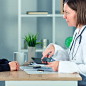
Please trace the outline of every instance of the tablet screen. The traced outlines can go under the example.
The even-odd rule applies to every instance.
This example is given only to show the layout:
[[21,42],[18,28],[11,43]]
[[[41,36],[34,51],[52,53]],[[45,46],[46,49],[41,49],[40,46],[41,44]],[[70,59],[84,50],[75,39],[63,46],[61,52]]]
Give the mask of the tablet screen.
[[42,63],[41,58],[39,58],[31,57],[31,58],[35,63],[40,64],[48,64],[46,63]]

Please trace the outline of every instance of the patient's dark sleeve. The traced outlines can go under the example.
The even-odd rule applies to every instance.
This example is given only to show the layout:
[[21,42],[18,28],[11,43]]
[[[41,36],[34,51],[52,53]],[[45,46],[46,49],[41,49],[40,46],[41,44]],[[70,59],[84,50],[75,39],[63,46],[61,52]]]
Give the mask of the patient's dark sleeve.
[[9,64],[0,64],[0,72],[5,71],[10,71],[10,67]]
[[0,59],[0,72],[3,71],[10,71],[10,67],[8,63],[11,62],[6,59]]

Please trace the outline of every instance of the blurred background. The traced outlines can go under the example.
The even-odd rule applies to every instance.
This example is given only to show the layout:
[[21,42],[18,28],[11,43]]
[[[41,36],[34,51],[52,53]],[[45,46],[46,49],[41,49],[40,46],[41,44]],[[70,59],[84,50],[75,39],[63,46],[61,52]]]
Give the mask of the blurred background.
[[[0,59],[5,58],[9,60],[9,61],[13,61],[13,52],[17,52],[18,50],[18,0],[0,0]],[[29,27],[29,31],[31,28],[33,33],[38,32],[39,38],[38,36],[39,40],[41,38],[45,38],[49,39],[49,43],[53,42],[52,41],[52,23],[53,19],[51,17],[45,18],[46,17],[42,18],[32,18],[28,17],[30,18],[24,18],[24,19],[22,18],[23,27],[22,30],[22,37],[23,37],[25,33],[26,35]],[[65,20],[61,17],[56,17],[55,20],[55,43],[61,45],[64,49],[65,47],[65,39],[68,37],[72,36],[75,29],[75,28],[68,27],[68,26]],[[22,0],[22,13],[26,13],[26,9],[28,12],[28,7],[30,11],[31,9],[29,8],[37,9],[39,10],[43,8],[43,9],[47,9],[50,15],[51,13],[52,15],[52,0]],[[56,14],[60,14],[61,6],[61,2],[60,0],[56,0],[55,7],[56,10],[55,11]],[[4,82],[0,82],[0,85],[3,86],[6,84]],[[42,56],[42,53],[36,53],[36,55]],[[23,43],[22,41],[22,46],[20,47],[23,47]]]

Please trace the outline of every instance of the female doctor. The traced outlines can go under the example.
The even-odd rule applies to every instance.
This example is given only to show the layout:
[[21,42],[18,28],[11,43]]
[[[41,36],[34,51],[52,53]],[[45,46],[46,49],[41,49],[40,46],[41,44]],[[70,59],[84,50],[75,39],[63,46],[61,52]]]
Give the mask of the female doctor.
[[51,67],[54,71],[57,71],[61,73],[73,73],[75,72],[80,73],[81,77],[82,75],[82,82],[79,82],[79,85],[86,85],[86,81],[83,81],[86,79],[84,78],[86,75],[86,0],[65,0],[64,5],[64,14],[63,18],[67,20],[65,21],[69,24],[67,25],[71,27],[73,26],[77,28],[76,29],[73,36],[73,41],[72,41],[70,46],[68,50],[64,50],[63,48],[58,45],[52,43],[48,45],[47,49],[42,53],[43,55],[42,60],[43,62],[44,57],[50,58],[52,55],[52,58],[55,60],[52,62],[48,62],[48,63],[47,67]]

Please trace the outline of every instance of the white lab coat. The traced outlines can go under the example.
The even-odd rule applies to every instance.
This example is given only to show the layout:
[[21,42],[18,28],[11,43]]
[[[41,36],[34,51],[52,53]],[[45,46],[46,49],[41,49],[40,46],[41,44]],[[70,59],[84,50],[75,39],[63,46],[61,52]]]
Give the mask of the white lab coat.
[[[85,29],[82,34],[82,37],[80,45],[79,44],[80,37],[76,40],[76,45],[75,43],[74,36],[73,35],[74,44],[73,45],[75,44],[75,46],[71,46],[73,47],[72,48],[70,52],[70,48],[66,50],[61,47],[58,45],[52,43],[48,45],[49,48],[52,44],[53,46],[54,44],[55,50],[54,54],[52,58],[57,61],[59,61],[59,67],[58,72],[63,73],[74,73],[75,72],[80,73],[86,76],[86,29]],[[80,34],[85,27],[86,25],[85,25],[81,28],[80,33],[78,28],[77,28],[74,33],[75,36],[76,33],[77,33],[76,37],[75,38],[76,39]],[[72,55],[75,55],[75,56],[72,60]],[[72,44],[71,42],[71,44],[70,47]],[[79,31],[79,35],[78,33]],[[75,54],[76,52],[76,55]]]

